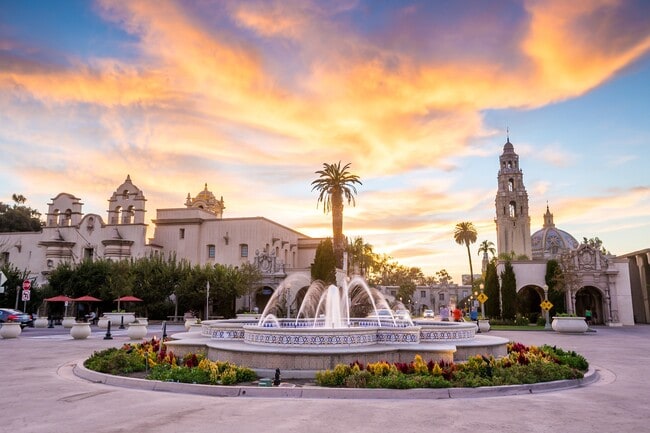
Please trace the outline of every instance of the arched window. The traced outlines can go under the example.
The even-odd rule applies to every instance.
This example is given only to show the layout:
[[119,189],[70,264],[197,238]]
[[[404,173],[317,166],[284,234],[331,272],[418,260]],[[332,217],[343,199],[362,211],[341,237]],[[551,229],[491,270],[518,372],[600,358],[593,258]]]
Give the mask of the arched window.
[[516,206],[516,202],[512,201],[509,205],[509,216],[513,218],[517,217]]
[[70,226],[71,224],[71,213],[72,213],[70,209],[68,209],[65,211],[63,223],[62,225],[65,226]]
[[126,189],[125,189],[122,194],[123,199],[128,200],[129,196],[129,191]]
[[512,168],[512,161],[508,161],[507,164],[507,168],[510,168],[508,169]]
[[112,218],[111,220],[111,224],[119,224],[120,218],[119,220],[122,209],[121,206],[117,206],[115,209],[115,214]]
[[514,191],[514,187],[515,183],[514,184],[514,179],[510,178],[508,181],[508,191],[512,192]]

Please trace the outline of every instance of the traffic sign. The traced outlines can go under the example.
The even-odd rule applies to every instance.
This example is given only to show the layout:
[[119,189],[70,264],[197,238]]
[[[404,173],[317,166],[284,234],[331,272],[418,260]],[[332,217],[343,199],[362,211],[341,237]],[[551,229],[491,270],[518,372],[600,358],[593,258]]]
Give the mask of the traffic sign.
[[29,279],[25,279],[22,284],[23,291],[24,290],[29,291],[31,288],[31,281]]
[[488,297],[488,296],[483,293],[480,293],[477,297],[477,298],[480,303],[485,303],[487,301]]
[[23,290],[22,293],[22,301],[30,301],[30,291],[28,290]]
[[553,304],[547,300],[544,300],[540,305],[540,307],[544,310],[548,311],[549,310],[553,307]]

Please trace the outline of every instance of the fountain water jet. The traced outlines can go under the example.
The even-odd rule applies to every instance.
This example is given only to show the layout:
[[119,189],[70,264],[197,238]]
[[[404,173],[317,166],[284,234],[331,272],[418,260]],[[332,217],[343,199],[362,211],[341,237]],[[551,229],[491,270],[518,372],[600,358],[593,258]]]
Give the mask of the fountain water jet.
[[[384,319],[377,312],[386,310],[391,311],[388,302],[381,292],[368,286],[362,278],[356,276],[341,288],[318,281],[311,283],[305,276],[292,276],[282,282],[271,297],[258,320],[236,319],[202,321],[202,333],[173,334],[174,341],[168,343],[177,355],[199,351],[206,353],[210,359],[228,361],[251,367],[263,374],[281,368],[285,377],[312,377],[316,371],[333,368],[338,364],[359,361],[365,364],[382,360],[390,362],[411,362],[416,354],[433,361],[462,361],[475,354],[506,356],[507,339],[477,334],[475,323],[437,322],[396,318],[392,314]],[[277,318],[285,304],[288,309],[299,294],[304,294],[296,318]],[[351,314],[352,310],[361,314]]]

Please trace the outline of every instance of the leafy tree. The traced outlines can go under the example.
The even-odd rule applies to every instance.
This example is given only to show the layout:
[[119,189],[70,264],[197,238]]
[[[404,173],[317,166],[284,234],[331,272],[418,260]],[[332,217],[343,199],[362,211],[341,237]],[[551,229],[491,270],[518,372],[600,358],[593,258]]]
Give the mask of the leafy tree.
[[343,210],[344,206],[343,202],[345,197],[348,204],[356,205],[354,197],[357,193],[355,184],[362,184],[357,175],[351,174],[348,170],[350,162],[342,167],[340,161],[336,164],[323,163],[323,170],[314,172],[320,176],[311,183],[312,187],[312,191],[317,190],[319,194],[317,203],[323,202],[323,209],[325,213],[332,212],[333,241],[334,251],[338,267],[342,267],[342,257],[344,249],[343,222]]
[[457,244],[466,246],[469,261],[470,269],[470,278],[472,290],[474,287],[474,277],[471,257],[470,248],[470,244],[476,243],[477,237],[477,231],[472,222],[463,222],[456,224],[454,231],[454,239]]
[[492,258],[494,258],[496,254],[496,250],[492,241],[491,241],[486,240],[482,241],[478,249],[478,253],[479,255],[483,254],[483,258],[486,262],[488,259],[488,253],[491,254]]
[[453,284],[453,280],[451,276],[448,273],[446,269],[442,269],[439,271],[435,273],[436,277],[439,283],[444,285],[449,284]]
[[565,295],[561,289],[561,286],[558,286],[558,281],[563,281],[562,270],[558,261],[554,259],[552,259],[547,262],[545,278],[545,282],[548,287],[548,299],[553,304],[553,308],[548,312],[552,316],[561,313],[566,312],[566,302]]
[[22,195],[13,193],[12,198],[15,202],[13,206],[0,202],[0,232],[37,232],[41,230],[42,226],[40,219],[40,213],[35,209],[24,205],[27,199]]
[[489,317],[501,317],[501,314],[499,302],[499,284],[496,266],[492,260],[488,265],[486,269],[484,288],[484,292],[488,298],[485,304],[485,314]]
[[312,280],[321,280],[327,284],[336,284],[336,259],[331,239],[327,238],[319,243],[315,255],[314,262],[311,266],[311,276]]
[[507,319],[511,320],[515,318],[517,308],[516,301],[516,279],[514,271],[510,261],[506,261],[504,270],[501,274],[502,314],[503,319]]
[[364,242],[362,237],[357,237],[350,243],[349,243],[346,249],[348,253],[349,266],[354,272],[356,267],[362,276],[366,275],[367,271],[373,267],[376,255],[373,252],[372,245]]
[[609,251],[605,248],[602,245],[602,241],[597,237],[593,238],[589,238],[583,237],[583,241],[582,243],[590,246],[599,251],[604,255],[608,255]]

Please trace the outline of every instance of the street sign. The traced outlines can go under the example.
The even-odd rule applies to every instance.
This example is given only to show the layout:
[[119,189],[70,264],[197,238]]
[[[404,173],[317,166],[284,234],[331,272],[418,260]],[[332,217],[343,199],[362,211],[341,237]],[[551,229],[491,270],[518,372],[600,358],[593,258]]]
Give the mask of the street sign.
[[22,293],[22,301],[30,301],[30,291],[28,290],[23,290]]
[[483,293],[480,293],[477,297],[477,298],[480,303],[485,303],[487,301],[488,297],[488,296]]
[[546,311],[550,310],[553,306],[553,304],[547,300],[544,300],[540,305],[541,308]]
[[31,281],[29,279],[25,279],[22,284],[23,291],[24,290],[25,290],[29,291],[31,287]]

